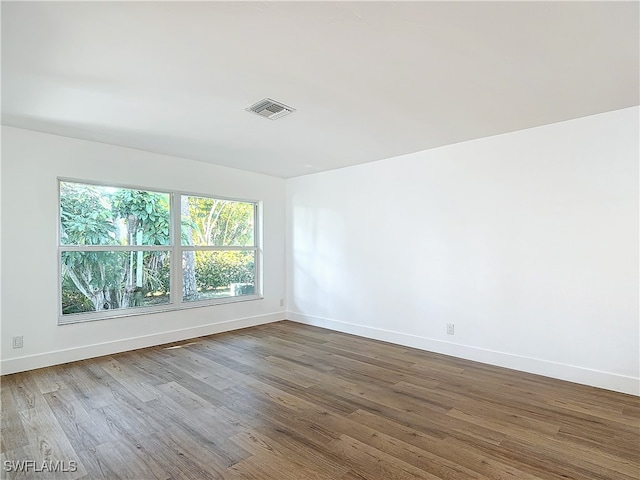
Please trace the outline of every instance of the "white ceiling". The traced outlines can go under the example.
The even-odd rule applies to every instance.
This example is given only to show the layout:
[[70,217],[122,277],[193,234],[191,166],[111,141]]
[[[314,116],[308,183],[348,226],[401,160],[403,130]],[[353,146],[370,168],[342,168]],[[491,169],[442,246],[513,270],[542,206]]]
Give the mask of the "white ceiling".
[[[2,2],[2,120],[4,124],[142,149],[286,178],[381,159],[449,144],[631,106],[639,104],[639,2],[120,2]],[[243,109],[267,96],[298,109],[293,114],[273,122]]]

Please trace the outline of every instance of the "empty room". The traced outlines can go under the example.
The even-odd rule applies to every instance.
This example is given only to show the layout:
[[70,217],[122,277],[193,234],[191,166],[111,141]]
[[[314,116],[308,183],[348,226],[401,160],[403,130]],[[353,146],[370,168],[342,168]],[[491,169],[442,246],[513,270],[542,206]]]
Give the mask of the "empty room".
[[640,26],[640,2],[578,1],[484,2],[68,1],[1,1],[1,129],[0,479],[267,480],[515,479],[640,479]]

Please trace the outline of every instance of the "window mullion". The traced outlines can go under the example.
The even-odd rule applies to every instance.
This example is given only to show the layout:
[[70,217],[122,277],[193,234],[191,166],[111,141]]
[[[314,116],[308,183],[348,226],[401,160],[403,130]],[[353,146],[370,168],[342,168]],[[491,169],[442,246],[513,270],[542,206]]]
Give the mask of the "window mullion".
[[223,246],[201,245],[192,245],[190,246],[181,246],[182,251],[245,251],[256,251],[258,247],[254,246]]
[[171,245],[59,245],[59,251],[71,251],[88,252],[92,251],[101,252],[105,252],[124,251],[128,252],[135,251],[133,252],[142,251],[171,251]]
[[171,291],[170,300],[172,304],[181,304],[182,302],[183,277],[182,272],[182,256],[183,258],[181,235],[182,226],[181,219],[181,195],[175,192],[171,194],[171,216],[170,220],[172,225],[171,232],[171,243],[173,248],[171,258]]

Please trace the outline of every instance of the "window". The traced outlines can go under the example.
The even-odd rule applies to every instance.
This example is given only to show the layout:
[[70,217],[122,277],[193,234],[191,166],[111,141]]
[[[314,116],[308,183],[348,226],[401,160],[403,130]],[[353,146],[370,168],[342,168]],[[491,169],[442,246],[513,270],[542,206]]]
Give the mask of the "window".
[[183,285],[182,301],[187,302],[230,296],[236,296],[253,294],[255,289],[256,259],[257,249],[255,245],[255,207],[251,203],[201,197],[182,195],[181,202]]
[[259,250],[257,242],[257,203],[187,194],[97,185],[61,180],[59,184],[60,211],[59,246],[60,286],[60,323],[65,323],[124,315],[259,298]]

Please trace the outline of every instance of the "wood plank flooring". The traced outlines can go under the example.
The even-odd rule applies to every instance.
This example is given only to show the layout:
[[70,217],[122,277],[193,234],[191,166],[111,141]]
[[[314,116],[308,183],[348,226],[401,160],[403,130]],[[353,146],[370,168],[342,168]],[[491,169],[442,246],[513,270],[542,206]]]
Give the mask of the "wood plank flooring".
[[[2,377],[2,440],[0,448],[2,478],[13,479],[213,479],[318,480],[407,479],[640,479],[640,398],[508,370],[289,322],[277,323]],[[5,471],[26,460],[36,462],[26,472]]]

